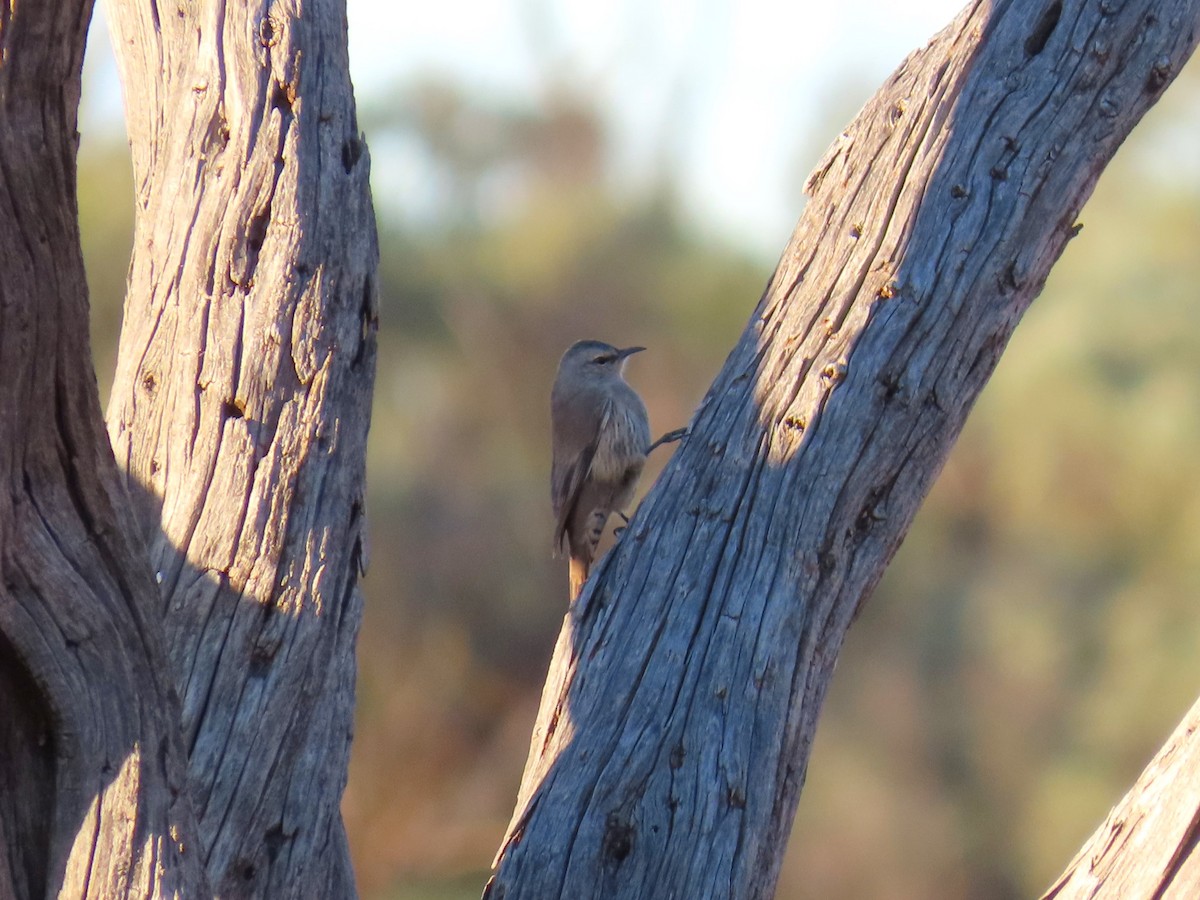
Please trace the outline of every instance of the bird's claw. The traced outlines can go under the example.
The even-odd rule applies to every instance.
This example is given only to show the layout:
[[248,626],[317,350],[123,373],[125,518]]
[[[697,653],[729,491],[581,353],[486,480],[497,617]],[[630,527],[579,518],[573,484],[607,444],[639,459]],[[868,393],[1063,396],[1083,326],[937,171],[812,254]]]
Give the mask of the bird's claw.
[[659,446],[668,443],[678,442],[690,434],[690,428],[684,427],[666,433],[653,442],[649,447],[646,452],[648,454]]

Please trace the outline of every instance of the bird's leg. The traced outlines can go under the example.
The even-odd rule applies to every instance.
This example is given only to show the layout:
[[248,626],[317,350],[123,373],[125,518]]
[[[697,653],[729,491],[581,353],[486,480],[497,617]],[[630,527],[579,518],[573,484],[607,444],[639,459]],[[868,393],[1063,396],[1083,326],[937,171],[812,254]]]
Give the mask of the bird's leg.
[[666,433],[653,442],[646,450],[647,455],[659,446],[667,443],[671,443],[679,441],[688,435],[691,430],[687,427],[683,427]]

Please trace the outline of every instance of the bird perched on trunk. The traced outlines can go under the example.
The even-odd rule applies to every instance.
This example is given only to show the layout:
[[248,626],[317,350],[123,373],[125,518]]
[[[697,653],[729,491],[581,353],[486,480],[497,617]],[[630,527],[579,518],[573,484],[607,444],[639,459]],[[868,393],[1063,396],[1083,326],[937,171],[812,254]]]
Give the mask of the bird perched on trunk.
[[587,340],[574,343],[561,358],[551,397],[552,445],[551,491],[555,523],[555,548],[569,556],[570,599],[576,600],[587,577],[601,535],[612,512],[622,515],[630,503],[650,449],[649,421],[644,403],[622,375],[628,357],[645,349],[640,346],[620,349],[601,341]]

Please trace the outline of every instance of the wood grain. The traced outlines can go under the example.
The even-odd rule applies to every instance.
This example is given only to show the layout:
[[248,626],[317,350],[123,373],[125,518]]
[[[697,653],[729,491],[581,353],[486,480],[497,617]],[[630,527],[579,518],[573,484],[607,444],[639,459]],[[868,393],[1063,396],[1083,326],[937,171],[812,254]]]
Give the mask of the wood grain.
[[369,190],[369,156],[358,128],[348,71],[345,7],[339,0],[237,4],[216,1],[165,6],[122,0],[110,5],[110,18],[123,82],[137,191],[135,245],[108,423],[117,461],[135,498],[152,568],[160,582],[159,612],[182,709],[181,727],[206,867],[215,892],[227,897],[348,897],[355,892],[340,810],[351,740],[364,521],[364,460],[375,364],[377,239]]

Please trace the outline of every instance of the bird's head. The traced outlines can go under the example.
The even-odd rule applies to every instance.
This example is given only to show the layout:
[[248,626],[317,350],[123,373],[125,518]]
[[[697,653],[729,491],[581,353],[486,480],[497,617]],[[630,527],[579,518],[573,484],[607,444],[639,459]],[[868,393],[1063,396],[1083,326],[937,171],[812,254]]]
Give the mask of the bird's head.
[[560,373],[572,372],[589,377],[621,377],[628,357],[645,349],[644,347],[636,346],[621,349],[604,342],[593,340],[581,340],[573,344],[565,353],[560,363]]

